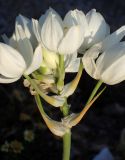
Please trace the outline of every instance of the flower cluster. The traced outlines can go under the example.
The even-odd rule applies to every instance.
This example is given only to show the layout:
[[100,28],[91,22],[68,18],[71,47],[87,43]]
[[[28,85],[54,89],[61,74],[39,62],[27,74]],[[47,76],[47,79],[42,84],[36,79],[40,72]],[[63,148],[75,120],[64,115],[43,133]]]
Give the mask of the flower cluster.
[[[39,20],[33,19],[29,19],[21,15],[16,18],[15,30],[11,38],[9,38],[4,34],[2,36],[5,43],[0,43],[0,83],[10,83],[18,80],[23,76],[25,77],[24,84],[25,86],[30,88],[31,94],[35,96],[38,105],[43,118],[50,129],[53,133],[59,136],[63,136],[67,132],[69,132],[69,128],[77,124],[81,119],[86,111],[84,110],[78,114],[71,114],[60,122],[52,120],[39,106],[39,98],[37,94],[50,104],[56,107],[62,107],[66,102],[66,98],[73,94],[81,78],[83,67],[90,76],[107,84],[113,85],[125,80],[125,65],[124,61],[125,55],[125,42],[120,42],[125,34],[125,26],[123,26],[115,32],[110,34],[110,28],[101,14],[94,9],[90,10],[86,15],[83,12],[76,9],[67,13],[63,20],[56,11],[51,8],[49,8],[44,15],[39,18]],[[65,76],[67,72],[76,72],[77,74],[75,78],[70,83],[66,84],[64,82]],[[89,108],[98,96],[85,107]],[[48,95],[51,91],[51,96]]]

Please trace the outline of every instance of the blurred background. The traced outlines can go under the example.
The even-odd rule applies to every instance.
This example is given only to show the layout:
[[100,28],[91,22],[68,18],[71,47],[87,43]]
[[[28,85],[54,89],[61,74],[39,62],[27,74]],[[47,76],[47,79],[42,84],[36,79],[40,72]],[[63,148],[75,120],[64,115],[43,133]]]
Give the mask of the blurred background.
[[[30,95],[29,90],[23,87],[23,78],[17,82],[12,84],[7,85],[0,84],[0,160],[61,160],[62,152],[62,141],[60,138],[53,136],[51,132],[47,128],[43,121],[32,96]],[[120,84],[112,86],[108,86],[105,92],[92,107],[78,126],[73,128],[72,132],[72,141],[71,160],[94,160],[92,159],[106,147],[115,160],[125,160],[125,82],[120,83]],[[58,12],[63,18],[67,11],[78,8],[86,13],[93,8],[94,8],[103,15],[105,19],[110,26],[112,32],[119,28],[121,26],[125,24],[125,0],[109,0],[111,1],[103,0],[0,0],[0,35],[4,33],[11,37],[14,30],[15,18],[20,14],[30,18],[39,18],[50,6]],[[75,94],[68,100],[72,105],[71,111],[75,112],[79,112],[82,108],[97,81],[92,80],[83,70],[83,75]],[[51,117],[56,117],[58,120],[59,114],[59,110],[44,104],[46,111]],[[67,75],[67,80],[71,80],[75,75]],[[110,160],[109,158],[104,160]]]

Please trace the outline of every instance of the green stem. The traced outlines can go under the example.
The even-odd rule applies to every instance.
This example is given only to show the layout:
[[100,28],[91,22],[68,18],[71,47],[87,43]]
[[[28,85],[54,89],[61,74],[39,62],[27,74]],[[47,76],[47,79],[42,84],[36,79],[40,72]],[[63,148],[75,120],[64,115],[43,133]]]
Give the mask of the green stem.
[[67,103],[67,99],[66,99],[64,104],[61,108],[61,110],[63,114],[64,117],[68,116],[69,112],[69,108]]
[[63,160],[70,160],[70,155],[71,141],[71,131],[67,132],[63,137]]
[[60,92],[63,88],[64,86],[65,69],[64,66],[64,55],[59,55],[59,63],[58,72],[58,76],[57,87]]
[[88,104],[94,97],[98,90],[102,84],[103,82],[100,80],[99,80],[93,90],[86,104]]
[[[66,133],[63,137],[63,160],[70,160],[70,156],[71,144],[71,130],[68,130],[70,131]],[[64,117],[68,116],[69,114],[69,108],[67,103],[67,99],[64,105],[63,104],[62,110]]]

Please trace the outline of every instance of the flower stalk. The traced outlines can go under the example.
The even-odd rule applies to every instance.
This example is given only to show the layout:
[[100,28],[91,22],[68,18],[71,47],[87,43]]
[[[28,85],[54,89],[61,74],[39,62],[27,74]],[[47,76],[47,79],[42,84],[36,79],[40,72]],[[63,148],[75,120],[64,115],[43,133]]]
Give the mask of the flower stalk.
[[59,55],[59,61],[58,74],[57,88],[59,91],[59,92],[62,91],[62,90],[64,86],[65,70],[64,67],[64,55]]
[[[70,160],[70,156],[71,144],[71,130],[70,128],[68,132],[64,134],[63,139],[63,160]],[[62,110],[64,117],[68,116],[69,114],[69,107],[67,103],[67,99],[62,108]]]
[[71,131],[67,132],[63,137],[63,160],[70,160],[70,155],[71,141]]
[[92,99],[93,99],[98,90],[102,84],[103,82],[100,80],[99,80],[91,93],[89,98],[86,104],[90,103]]

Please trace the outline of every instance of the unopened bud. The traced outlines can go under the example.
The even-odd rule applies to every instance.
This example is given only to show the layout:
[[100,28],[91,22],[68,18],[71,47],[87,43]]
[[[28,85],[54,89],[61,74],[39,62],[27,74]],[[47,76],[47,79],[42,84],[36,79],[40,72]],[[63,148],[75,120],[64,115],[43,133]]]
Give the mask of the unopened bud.
[[30,86],[30,82],[26,79],[24,79],[23,83],[25,87],[29,87]]

